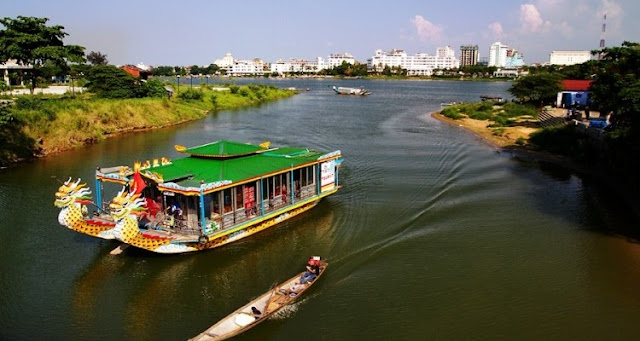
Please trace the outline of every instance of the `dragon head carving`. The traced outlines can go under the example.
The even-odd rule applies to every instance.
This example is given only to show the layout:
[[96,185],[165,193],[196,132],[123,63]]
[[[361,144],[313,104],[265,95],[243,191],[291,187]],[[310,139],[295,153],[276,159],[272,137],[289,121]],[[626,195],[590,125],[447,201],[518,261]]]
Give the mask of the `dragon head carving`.
[[140,198],[140,194],[130,193],[123,188],[112,200],[109,206],[111,216],[117,221],[121,220],[125,218],[129,215],[142,215],[146,209],[144,206],[146,201],[142,198]]
[[76,202],[83,204],[89,201],[92,198],[90,197],[91,191],[87,188],[85,188],[86,184],[80,184],[81,180],[79,178],[76,182],[72,182],[71,178],[61,185],[55,195],[56,199],[54,203],[55,207],[62,208],[67,207]]

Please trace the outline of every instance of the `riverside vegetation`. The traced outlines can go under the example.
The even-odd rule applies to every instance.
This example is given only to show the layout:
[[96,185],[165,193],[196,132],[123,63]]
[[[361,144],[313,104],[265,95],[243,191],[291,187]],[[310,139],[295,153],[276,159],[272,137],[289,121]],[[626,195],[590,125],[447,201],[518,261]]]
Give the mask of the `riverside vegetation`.
[[[531,149],[564,156],[573,161],[585,166],[607,178],[614,178],[619,183],[633,190],[640,189],[639,166],[635,159],[640,151],[640,43],[625,42],[619,47],[606,48],[592,53],[600,55],[600,59],[568,67],[551,66],[530,69],[530,75],[516,80],[509,90],[518,103],[495,104],[487,103],[477,103],[452,106],[442,110],[441,115],[455,120],[476,133],[496,142],[496,137],[510,137],[497,144],[502,147],[517,145]],[[601,113],[600,119],[609,118],[609,124],[605,129],[587,128],[582,124],[568,124],[545,128],[540,127],[537,121],[537,113],[542,106],[552,104],[561,90],[559,82],[564,79],[583,79],[592,80],[589,97],[591,110]],[[512,131],[520,132],[520,136]]]
[[[238,108],[257,105],[263,102],[291,96],[296,92],[263,85],[249,85],[245,86],[227,85],[212,88],[205,85],[187,88],[172,97],[173,89],[168,89],[166,84],[156,80],[141,80],[113,65],[109,65],[106,54],[93,51],[85,55],[83,46],[64,44],[63,38],[68,35],[60,25],[47,26],[48,19],[18,16],[17,18],[0,18],[0,64],[12,60],[21,65],[30,66],[26,71],[20,70],[9,74],[10,81],[15,84],[28,82],[31,96],[12,96],[9,92],[1,96],[0,115],[0,167],[21,160],[47,155],[97,141],[116,134],[132,131],[163,127],[202,118],[212,111]],[[33,95],[36,86],[45,87],[55,79],[71,80],[72,85],[85,86],[88,91],[78,95],[72,89],[72,94],[57,96]],[[3,84],[1,90],[10,90]]]
[[0,145],[0,164],[6,164],[31,157],[48,155],[97,141],[116,134],[132,131],[164,127],[202,118],[214,111],[240,108],[259,104],[264,102],[292,96],[296,91],[280,89],[272,86],[258,85],[237,86],[233,85],[223,85],[218,88],[228,88],[228,91],[215,91],[207,86],[190,88],[179,93],[171,99],[167,98],[166,91],[162,88],[164,98],[155,97],[133,98],[103,98],[94,93],[85,93],[75,96],[32,96],[28,95],[17,97],[14,104],[0,109],[0,139],[7,142]]

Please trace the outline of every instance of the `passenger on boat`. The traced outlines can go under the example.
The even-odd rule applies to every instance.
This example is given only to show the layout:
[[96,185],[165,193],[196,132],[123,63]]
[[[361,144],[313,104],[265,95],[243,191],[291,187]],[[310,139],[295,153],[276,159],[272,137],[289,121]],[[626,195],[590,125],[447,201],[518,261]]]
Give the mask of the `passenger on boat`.
[[308,262],[308,264],[306,267],[307,271],[303,273],[300,279],[300,284],[304,284],[308,282],[312,282],[320,273],[320,266],[319,268],[320,262],[319,257],[311,257]]

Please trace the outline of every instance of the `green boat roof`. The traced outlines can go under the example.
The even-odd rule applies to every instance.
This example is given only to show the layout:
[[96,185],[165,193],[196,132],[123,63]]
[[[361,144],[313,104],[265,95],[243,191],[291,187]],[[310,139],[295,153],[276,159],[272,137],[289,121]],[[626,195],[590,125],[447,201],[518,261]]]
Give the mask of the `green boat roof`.
[[[298,166],[316,162],[321,158],[333,158],[340,157],[339,150],[330,154],[305,148],[286,147],[266,149],[262,146],[226,141],[219,141],[206,145],[185,149],[181,152],[191,153],[190,156],[173,160],[168,164],[142,169],[141,174],[153,179],[156,175],[160,175],[162,184],[174,183],[181,188],[197,188],[204,184],[236,183],[263,176],[279,173]],[[221,158],[216,155],[228,155]]]
[[176,150],[180,152],[189,154],[192,156],[214,158],[228,158],[254,154],[257,152],[267,149],[268,143],[267,141],[264,145],[256,145],[232,141],[222,140],[199,146],[188,148],[180,146],[176,146]]

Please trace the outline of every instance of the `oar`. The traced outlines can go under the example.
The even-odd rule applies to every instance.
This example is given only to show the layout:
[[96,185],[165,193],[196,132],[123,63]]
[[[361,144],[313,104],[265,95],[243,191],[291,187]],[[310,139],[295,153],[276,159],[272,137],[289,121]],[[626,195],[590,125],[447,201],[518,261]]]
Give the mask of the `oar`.
[[110,252],[111,255],[117,255],[121,254],[124,250],[130,246],[129,244],[123,243],[121,244]]

